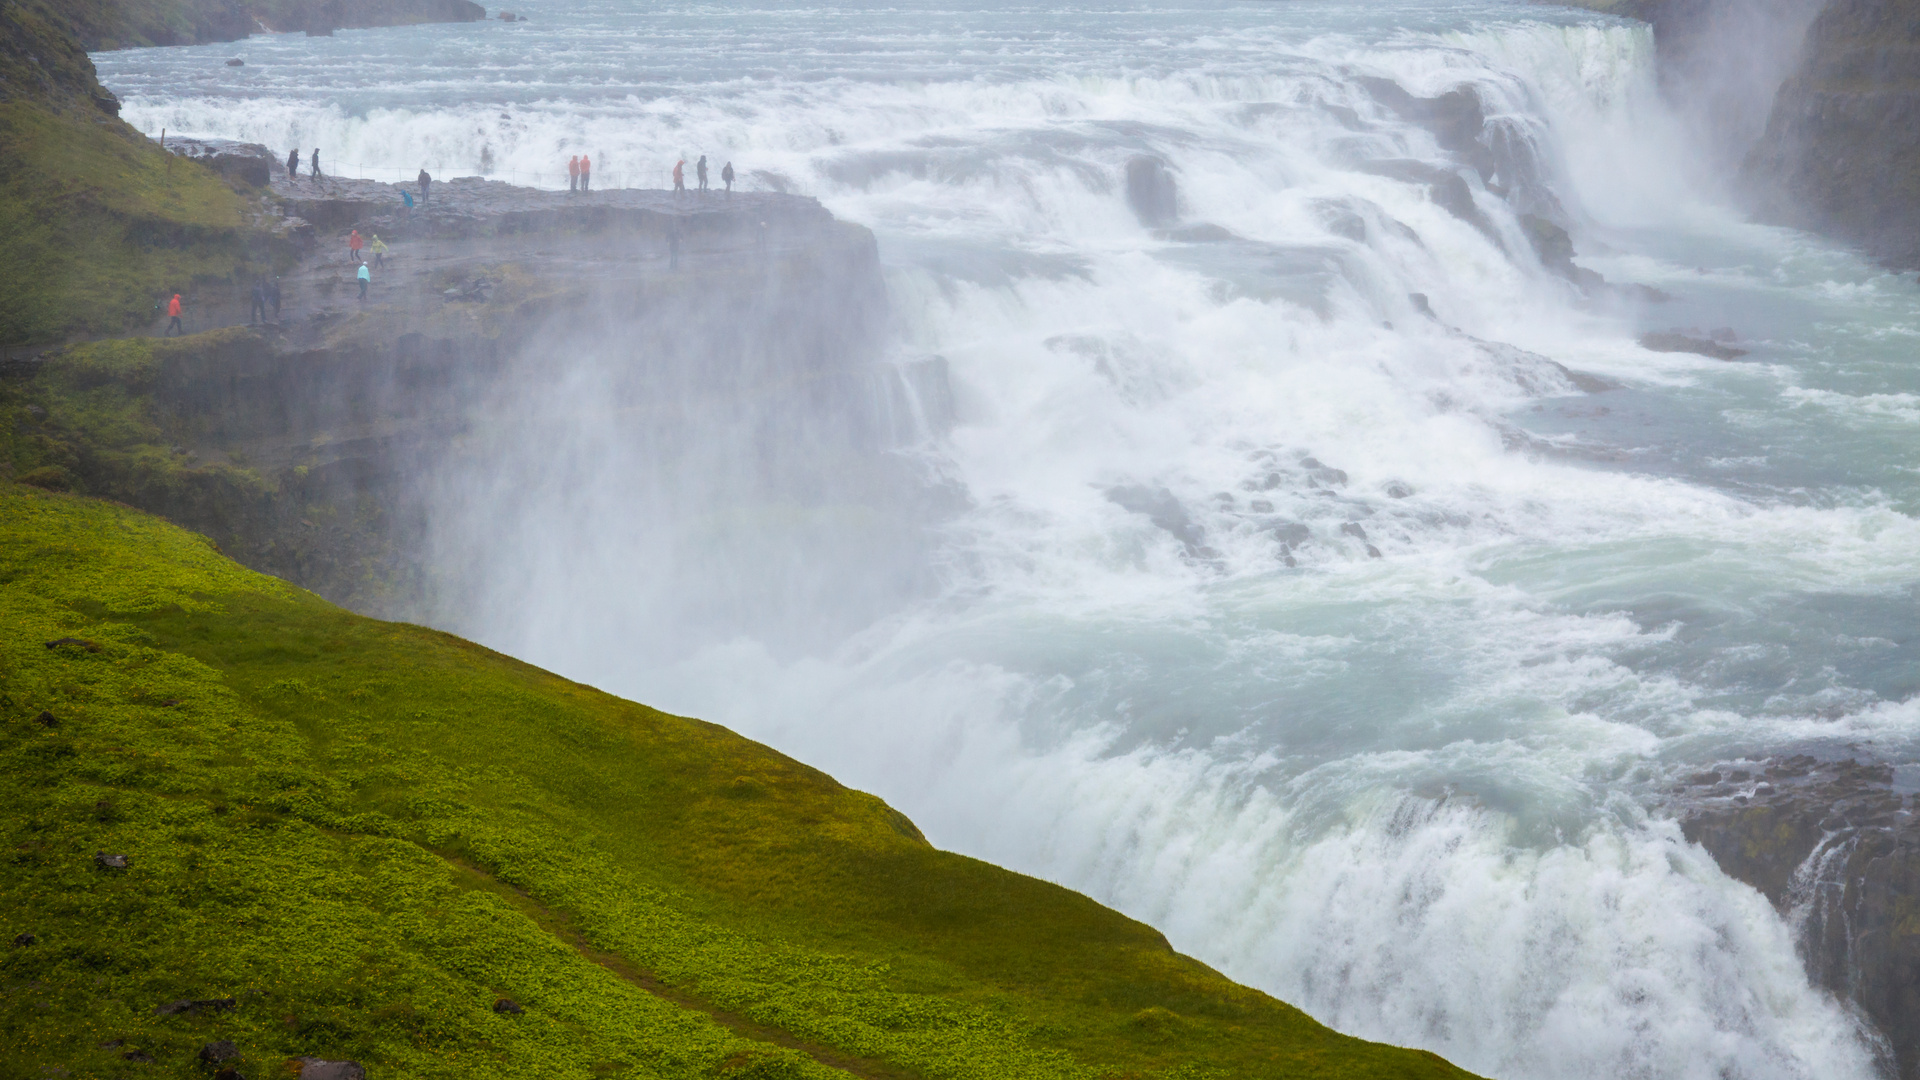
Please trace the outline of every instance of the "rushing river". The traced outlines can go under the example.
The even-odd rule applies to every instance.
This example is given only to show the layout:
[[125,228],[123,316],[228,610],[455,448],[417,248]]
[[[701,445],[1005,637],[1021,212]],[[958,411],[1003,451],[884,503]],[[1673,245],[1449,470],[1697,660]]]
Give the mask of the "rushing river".
[[[1659,795],[1703,763],[1790,751],[1920,760],[1920,525],[1920,289],[1814,237],[1746,222],[1689,128],[1658,97],[1647,30],[1595,14],[1508,1],[1183,2],[1051,7],[978,0],[796,6],[523,0],[527,22],[262,37],[240,44],[95,56],[137,127],[314,148],[331,171],[403,178],[420,168],[563,187],[566,156],[590,151],[599,185],[661,186],[676,155],[734,162],[748,187],[785,186],[876,232],[887,269],[898,357],[945,356],[958,405],[952,431],[905,449],[957,496],[929,557],[933,582],[851,634],[822,632],[805,649],[757,635],[751,620],[673,649],[636,596],[645,578],[678,571],[621,558],[622,536],[659,524],[605,505],[514,534],[568,553],[459,629],[535,662],[656,705],[726,723],[889,799],[943,845],[1067,884],[1162,928],[1177,947],[1350,1033],[1431,1049],[1501,1079],[1872,1077],[1872,1037],[1805,978],[1787,920],[1680,837]],[[1480,226],[1449,212],[1396,160],[1448,161],[1431,132],[1401,120],[1364,81],[1383,78],[1426,97],[1470,84],[1519,155],[1494,193],[1467,169]],[[1515,207],[1558,204],[1586,267],[1674,297],[1587,299],[1533,258]],[[1185,220],[1225,231],[1155,234],[1128,210],[1121,176],[1141,152],[1172,164]],[[1672,328],[1733,329],[1750,354],[1733,363],[1639,348],[1639,333]],[[1543,358],[1614,386],[1591,394]]]

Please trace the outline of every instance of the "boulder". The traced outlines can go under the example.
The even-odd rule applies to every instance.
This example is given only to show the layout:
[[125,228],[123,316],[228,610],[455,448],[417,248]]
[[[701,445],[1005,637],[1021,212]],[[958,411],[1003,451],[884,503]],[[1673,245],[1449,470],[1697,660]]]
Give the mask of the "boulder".
[[26,947],[36,944],[37,940],[37,936],[31,933],[22,933],[15,936],[12,943],[17,947]]
[[204,1013],[230,1011],[236,1007],[238,1001],[232,997],[220,999],[182,999],[156,1006],[154,1012],[162,1016],[199,1015]]
[[496,1014],[507,1015],[521,1015],[524,1011],[523,1007],[511,999],[502,997],[491,1006]]
[[1177,191],[1174,177],[1166,162],[1156,156],[1138,155],[1129,160],[1126,167],[1126,190],[1129,204],[1143,225],[1152,226],[1163,226],[1171,224],[1178,219]]
[[1920,784],[1895,782],[1913,768],[1844,759],[1835,761],[1797,756],[1720,767],[1694,774],[1671,789],[1667,799],[1687,838],[1710,852],[1725,873],[1761,891],[1798,929],[1798,950],[1814,983],[1857,1006],[1888,1039],[1901,1080],[1920,1078],[1920,938],[1920,922],[1911,914],[1920,907],[1920,815],[1914,791]]
[[359,1063],[349,1060],[330,1060],[313,1057],[302,1057],[295,1061],[295,1072],[299,1080],[366,1080],[366,1071]]
[[264,145],[223,139],[203,139],[168,135],[163,143],[167,150],[205,165],[229,180],[257,187],[267,187],[276,165],[284,172],[284,164]]
[[1637,340],[1643,348],[1657,352],[1684,352],[1697,354],[1724,361],[1731,360],[1747,355],[1747,350],[1723,344],[1710,338],[1695,337],[1678,331],[1645,333]]
[[238,1058],[239,1053],[235,1043],[230,1040],[218,1040],[204,1045],[199,1051],[197,1057],[202,1064],[212,1066]]
[[96,854],[94,860],[99,867],[109,870],[127,870],[130,865],[130,858],[124,854],[110,854],[103,851]]

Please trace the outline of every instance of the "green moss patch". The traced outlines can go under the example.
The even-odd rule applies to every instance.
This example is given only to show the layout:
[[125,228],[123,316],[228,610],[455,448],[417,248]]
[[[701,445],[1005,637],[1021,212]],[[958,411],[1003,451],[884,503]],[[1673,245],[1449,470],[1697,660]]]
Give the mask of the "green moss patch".
[[196,1075],[199,1046],[231,1038],[256,1079],[303,1055],[360,1060],[374,1076],[1060,1077],[1184,1076],[1462,1077],[1437,1057],[1347,1038],[1170,950],[1158,933],[1064,889],[932,848],[886,804],[722,728],[627,703],[433,630],[360,618],[224,559],[203,539],[127,508],[9,484],[0,493],[0,796],[0,1043],[14,1049],[0,1075]]

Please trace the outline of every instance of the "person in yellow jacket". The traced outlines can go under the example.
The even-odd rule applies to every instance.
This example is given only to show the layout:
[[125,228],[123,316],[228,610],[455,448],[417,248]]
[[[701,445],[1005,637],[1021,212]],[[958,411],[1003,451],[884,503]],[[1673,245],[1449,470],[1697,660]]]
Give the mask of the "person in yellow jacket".
[[369,248],[374,255],[373,266],[377,268],[384,268],[384,255],[388,252],[388,247],[377,234],[372,234]]

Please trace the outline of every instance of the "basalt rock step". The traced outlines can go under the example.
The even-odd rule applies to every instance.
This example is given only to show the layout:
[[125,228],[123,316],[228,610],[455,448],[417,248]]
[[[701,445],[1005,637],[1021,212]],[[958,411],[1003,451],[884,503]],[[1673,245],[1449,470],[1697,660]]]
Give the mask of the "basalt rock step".
[[1756,888],[1799,927],[1801,956],[1814,983],[1857,1005],[1889,1041],[1900,1080],[1920,1080],[1920,917],[1920,806],[1904,774],[1887,765],[1799,756],[1724,767],[1690,776],[1669,793],[1670,804],[1688,838],[1707,849],[1727,874]]

